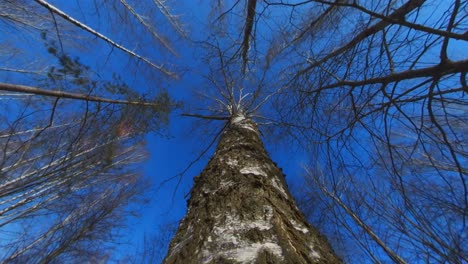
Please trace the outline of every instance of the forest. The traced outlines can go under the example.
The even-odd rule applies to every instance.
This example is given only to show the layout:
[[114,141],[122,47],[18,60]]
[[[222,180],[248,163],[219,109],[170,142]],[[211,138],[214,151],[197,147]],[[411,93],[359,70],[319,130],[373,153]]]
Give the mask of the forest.
[[468,18],[468,1],[460,0],[138,0],[0,0],[0,263],[460,263],[468,263]]

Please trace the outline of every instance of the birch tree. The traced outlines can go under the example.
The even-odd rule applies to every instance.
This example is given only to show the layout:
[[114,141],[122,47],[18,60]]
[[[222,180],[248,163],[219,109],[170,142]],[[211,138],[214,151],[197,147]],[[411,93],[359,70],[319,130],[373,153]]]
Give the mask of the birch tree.
[[[211,118],[219,120],[219,114],[232,118],[227,109],[240,106],[236,102],[244,102],[239,108],[265,123],[277,125],[273,129],[285,132],[310,152],[312,162],[306,166],[305,174],[314,198],[307,207],[315,216],[323,219],[323,231],[334,231],[349,248],[341,253],[350,262],[382,262],[409,263],[417,261],[444,263],[464,263],[467,257],[466,238],[467,199],[465,135],[466,117],[466,58],[462,51],[466,46],[466,2],[462,1],[323,1],[218,1],[212,11],[212,37],[204,42],[212,52],[207,61],[211,61],[215,73],[207,77],[215,91],[205,97],[213,102],[210,113],[217,112]],[[173,247],[182,248],[187,241],[180,241]],[[189,228],[183,220],[181,228]],[[356,247],[363,254],[354,254]]]
[[201,92],[207,107],[195,112],[188,112],[185,116],[221,123],[221,128],[211,144],[217,143],[216,148],[207,165],[199,175],[195,177],[188,204],[187,214],[181,221],[163,263],[337,263],[341,262],[323,236],[306,221],[288,190],[283,173],[271,159],[264,148],[257,125],[264,120],[260,111],[279,90],[274,86],[268,89],[266,75],[270,73],[268,65],[256,70],[251,61],[259,60],[257,54],[249,55],[253,41],[252,36],[256,11],[256,1],[248,1],[244,4],[233,3],[223,6],[224,2],[214,6],[210,19],[212,37],[200,43],[204,49],[204,65],[208,66],[209,71],[205,78],[212,89]]

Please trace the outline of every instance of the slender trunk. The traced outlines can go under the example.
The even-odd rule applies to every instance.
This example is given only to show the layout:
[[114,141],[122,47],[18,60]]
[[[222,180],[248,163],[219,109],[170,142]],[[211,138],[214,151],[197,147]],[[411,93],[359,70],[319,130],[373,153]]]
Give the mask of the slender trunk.
[[188,213],[181,223],[163,263],[313,263],[340,263],[325,238],[309,225],[295,203],[287,188],[284,176],[281,171],[270,158],[263,146],[255,123],[241,114],[231,119],[230,124],[224,133],[211,160],[201,174],[195,178],[195,182],[188,205]]

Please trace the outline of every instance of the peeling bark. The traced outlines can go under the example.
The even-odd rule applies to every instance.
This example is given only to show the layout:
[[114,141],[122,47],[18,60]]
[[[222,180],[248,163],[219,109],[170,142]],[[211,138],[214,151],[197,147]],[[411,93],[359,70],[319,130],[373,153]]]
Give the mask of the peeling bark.
[[270,158],[263,146],[255,123],[241,114],[230,119],[230,124],[224,133],[211,160],[199,176],[195,177],[195,182],[188,205],[188,213],[181,223],[163,263],[323,263],[340,263],[328,243],[306,220],[297,207],[294,200],[289,192],[282,172]]

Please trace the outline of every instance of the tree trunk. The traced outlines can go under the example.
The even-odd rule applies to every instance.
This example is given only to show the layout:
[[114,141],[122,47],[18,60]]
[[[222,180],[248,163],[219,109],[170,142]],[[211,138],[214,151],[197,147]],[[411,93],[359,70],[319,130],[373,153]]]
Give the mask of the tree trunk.
[[289,192],[282,172],[270,158],[263,146],[255,123],[242,115],[237,115],[231,119],[230,123],[221,138],[214,155],[200,175],[196,177],[188,205],[188,213],[182,221],[170,247],[164,263],[309,263],[340,263],[326,240],[306,221]]

